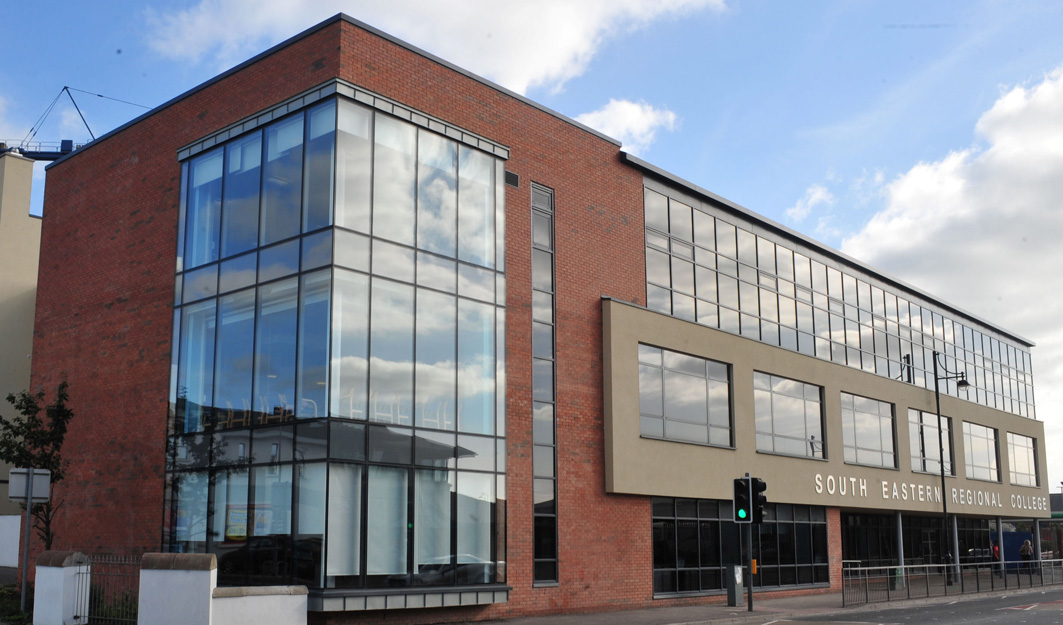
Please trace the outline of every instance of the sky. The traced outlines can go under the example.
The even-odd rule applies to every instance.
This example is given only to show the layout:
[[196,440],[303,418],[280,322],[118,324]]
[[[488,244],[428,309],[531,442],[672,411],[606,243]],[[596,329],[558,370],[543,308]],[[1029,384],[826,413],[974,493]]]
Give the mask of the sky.
[[[0,2],[0,21],[9,37],[0,61],[0,141],[85,142],[112,129],[333,14],[343,12],[623,141],[624,149],[684,179],[809,236],[1032,341],[1038,418],[1046,424],[1049,475],[1040,478],[1058,493],[1063,479],[1063,323],[1063,244],[1063,35],[1063,3],[1052,1],[941,1],[591,0],[218,0],[71,2]],[[39,166],[34,179],[35,206],[40,207],[45,173]],[[68,85],[89,129],[66,94],[54,101]],[[37,121],[56,102],[42,125]]]

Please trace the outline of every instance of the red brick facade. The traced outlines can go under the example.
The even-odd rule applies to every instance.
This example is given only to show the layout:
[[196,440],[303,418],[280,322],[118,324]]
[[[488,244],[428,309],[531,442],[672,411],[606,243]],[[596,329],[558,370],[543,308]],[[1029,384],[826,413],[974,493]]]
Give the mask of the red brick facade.
[[[50,170],[46,197],[33,362],[33,387],[53,388],[60,379],[69,380],[74,417],[65,451],[71,468],[58,493],[66,501],[58,520],[57,549],[136,553],[161,549],[164,470],[180,166],[176,150],[242,118],[337,77],[509,147],[506,170],[520,176],[520,188],[506,187],[507,362],[507,565],[510,602],[487,607],[386,613],[386,621],[397,623],[492,618],[543,613],[653,606],[650,499],[606,494],[604,472],[601,295],[644,304],[645,287],[642,173],[621,163],[617,146],[560,118],[347,21],[338,18],[179,99],[59,163]],[[532,583],[532,485],[530,215],[530,181],[554,189],[556,210],[557,410],[560,584],[536,589]],[[838,509],[828,515],[832,587],[840,583],[841,552]],[[373,622],[385,614],[312,615],[316,623]],[[681,600],[681,604],[720,601],[722,596]]]

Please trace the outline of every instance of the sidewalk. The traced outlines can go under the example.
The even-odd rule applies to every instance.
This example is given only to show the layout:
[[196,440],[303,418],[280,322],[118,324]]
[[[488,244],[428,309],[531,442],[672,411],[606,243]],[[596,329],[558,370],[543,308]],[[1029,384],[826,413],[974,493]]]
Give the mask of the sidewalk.
[[841,592],[759,600],[754,594],[754,612],[748,612],[744,598],[741,606],[711,605],[654,608],[609,612],[572,614],[506,619],[489,622],[498,625],[676,625],[753,624],[816,615],[869,612],[919,605],[971,600],[1007,594],[1012,595],[1043,591],[1041,587],[1004,590],[974,594],[941,596],[865,604],[842,608]]

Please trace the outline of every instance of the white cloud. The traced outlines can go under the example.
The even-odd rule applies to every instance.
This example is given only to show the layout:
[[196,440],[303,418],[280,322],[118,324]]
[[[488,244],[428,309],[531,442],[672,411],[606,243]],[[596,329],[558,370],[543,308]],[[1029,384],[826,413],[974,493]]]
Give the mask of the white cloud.
[[1049,451],[1049,471],[1056,481],[1041,482],[1055,485],[1063,475],[1063,407],[1063,326],[1058,321],[1063,312],[1063,300],[1056,295],[1063,291],[1063,247],[1058,243],[1063,226],[1063,70],[1059,68],[1034,86],[1010,88],[977,123],[979,145],[951,152],[936,162],[920,163],[886,185],[886,206],[859,232],[842,242],[842,250],[1037,343],[1033,350],[1038,418],[1045,423]]
[[265,47],[341,11],[522,94],[533,88],[560,89],[568,79],[581,75],[603,42],[666,17],[673,17],[704,9],[724,10],[725,0],[539,0],[532,2],[499,2],[495,0],[467,0],[458,4],[433,0],[233,0],[201,0],[189,9],[168,11],[151,10],[146,14],[148,43],[165,57],[195,62],[207,57],[215,59],[219,67],[230,67]]
[[814,184],[807,188],[804,196],[798,200],[796,204],[785,211],[786,216],[793,221],[799,222],[806,218],[817,205],[823,204],[830,205],[835,202],[835,198],[831,192],[824,186],[818,184]]
[[579,115],[576,120],[609,136],[621,140],[626,151],[633,154],[638,154],[646,150],[653,142],[659,129],[674,130],[678,119],[675,113],[666,109],[658,109],[644,102],[611,99],[605,106],[595,111]]

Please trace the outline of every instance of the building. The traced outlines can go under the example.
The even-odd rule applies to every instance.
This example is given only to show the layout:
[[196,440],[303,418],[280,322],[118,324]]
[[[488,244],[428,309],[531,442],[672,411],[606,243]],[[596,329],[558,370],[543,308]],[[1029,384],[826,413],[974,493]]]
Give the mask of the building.
[[[767,592],[823,592],[839,587],[843,562],[938,562],[950,541],[961,562],[977,556],[1007,519],[1033,524],[1049,516],[1043,424],[1035,419],[1029,342],[626,154],[616,141],[342,14],[313,27],[50,165],[34,352],[34,383],[48,386],[65,376],[77,414],[65,447],[72,461],[58,545],[86,550],[215,552],[223,585],[305,583],[314,622],[340,623],[386,618],[430,622],[722,601],[724,567],[740,558],[730,506],[732,479],[748,471],[767,481],[770,502],[752,548],[762,567],[755,583]],[[963,371],[974,388],[960,393],[955,376],[942,383],[945,459],[937,452],[933,354],[947,372]]]
[[[30,214],[30,192],[32,180],[33,161],[7,149],[0,143],[0,335],[4,336],[4,348],[0,353],[0,415],[13,416],[14,409],[6,400],[7,395],[29,389],[38,259],[41,227],[41,219]],[[0,491],[4,495],[0,501],[0,566],[18,566],[21,520],[21,509],[7,498],[9,467],[0,462]]]

